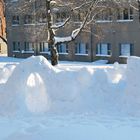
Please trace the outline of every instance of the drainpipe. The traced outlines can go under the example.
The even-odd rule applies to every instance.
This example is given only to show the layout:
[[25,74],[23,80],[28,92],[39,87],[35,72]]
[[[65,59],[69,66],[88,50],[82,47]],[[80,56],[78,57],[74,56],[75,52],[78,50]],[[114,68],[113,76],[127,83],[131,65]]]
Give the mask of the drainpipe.
[[34,42],[32,45],[34,45],[34,53],[36,57],[38,54],[38,46],[37,39],[38,35],[37,37],[37,31],[36,31],[38,28],[36,24],[37,20],[36,22],[36,7],[35,3],[36,5],[36,0],[34,0],[33,3],[33,20],[34,24],[33,22],[34,26],[34,34],[33,32],[34,36],[34,40],[33,38]]
[[91,28],[90,26],[91,30],[90,40],[91,50],[91,63],[93,60],[93,25],[91,23]]

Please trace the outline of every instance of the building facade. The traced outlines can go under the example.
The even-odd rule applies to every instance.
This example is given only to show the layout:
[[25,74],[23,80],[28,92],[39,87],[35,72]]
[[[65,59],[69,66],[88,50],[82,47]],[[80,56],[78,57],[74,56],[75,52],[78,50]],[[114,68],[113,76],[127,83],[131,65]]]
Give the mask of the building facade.
[[[120,8],[115,8],[115,10],[102,11],[97,15],[96,19],[95,24],[90,24],[88,27],[88,31],[83,30],[83,32],[73,41],[67,44],[63,43],[57,46],[58,51],[60,60],[79,61],[87,61],[91,62],[93,61],[102,59],[107,60],[111,63],[117,61],[121,63],[126,63],[127,57],[133,55],[140,56],[140,41],[139,36],[140,38],[140,32],[139,11],[134,8],[130,7],[128,4]],[[49,47],[47,41],[47,30],[45,8],[41,8],[45,6],[45,0],[35,1],[32,4],[25,0],[7,0],[6,9],[7,34],[8,46],[8,56],[15,57],[25,58],[34,55],[42,55],[49,59],[50,57]],[[78,15],[78,20],[70,23],[63,29],[56,32],[59,36],[69,36],[70,32],[80,25],[80,20],[82,20],[82,16]],[[54,20],[58,23],[63,22],[63,19],[67,18],[67,13],[65,10],[61,10],[55,9],[54,13]]]
[[[6,31],[5,33],[6,25],[5,21],[4,8],[4,4],[3,0],[0,0],[0,36],[4,38],[6,38]],[[2,39],[0,39],[0,55],[2,55],[5,54],[3,55],[7,54],[7,45],[4,43]]]

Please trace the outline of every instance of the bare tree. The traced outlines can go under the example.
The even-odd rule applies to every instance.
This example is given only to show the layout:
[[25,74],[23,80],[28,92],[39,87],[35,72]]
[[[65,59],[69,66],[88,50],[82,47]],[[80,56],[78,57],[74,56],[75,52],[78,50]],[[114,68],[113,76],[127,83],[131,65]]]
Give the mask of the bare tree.
[[[52,65],[57,65],[58,63],[58,55],[56,47],[57,44],[66,42],[70,42],[76,39],[79,34],[83,31],[85,27],[90,25],[91,23],[93,27],[96,22],[97,15],[101,13],[103,11],[107,11],[108,9],[112,9],[114,12],[116,9],[116,7],[122,7],[126,5],[126,4],[134,8],[137,8],[138,11],[140,11],[140,2],[136,0],[137,1],[123,0],[124,1],[120,0],[83,0],[67,2],[63,0],[64,1],[58,0],[46,0],[46,7],[47,21],[48,29],[47,27],[48,35],[48,42],[51,49],[51,59]],[[69,36],[61,37],[57,36],[54,31],[54,30],[58,30],[61,28],[62,28],[69,23],[72,17],[73,13],[78,12],[80,12],[78,11],[85,12],[84,17],[81,22],[80,26],[73,30]],[[64,6],[68,9],[69,9],[69,17],[61,24],[57,26],[52,22],[52,9],[51,9],[53,4],[63,5]],[[138,3],[138,7],[136,6]],[[83,9],[85,10],[82,10]]]
[[[52,65],[57,65],[58,63],[58,53],[56,47],[57,44],[63,43],[70,42],[76,39],[77,37],[82,31],[85,27],[91,23],[95,23],[95,19],[97,15],[97,14],[106,9],[109,8],[110,3],[112,3],[112,1],[108,0],[109,1],[95,0],[84,0],[76,2],[70,1],[72,2],[66,2],[58,0],[59,1],[50,0],[46,0],[46,7],[47,21],[48,29],[47,27],[48,35],[48,43],[50,47],[51,51],[51,61]],[[80,11],[81,9],[81,12],[86,11],[83,19],[81,22],[80,26],[73,30],[69,36],[65,37],[60,37],[56,36],[54,30],[59,30],[59,29],[64,27],[65,25],[69,23],[71,18],[72,18],[73,13],[78,12]],[[50,12],[52,11],[51,6],[53,4],[60,4],[64,6],[68,9],[69,9],[69,16],[62,24],[55,26],[57,25],[53,24],[52,19],[53,14]],[[83,9],[85,10],[82,10]]]

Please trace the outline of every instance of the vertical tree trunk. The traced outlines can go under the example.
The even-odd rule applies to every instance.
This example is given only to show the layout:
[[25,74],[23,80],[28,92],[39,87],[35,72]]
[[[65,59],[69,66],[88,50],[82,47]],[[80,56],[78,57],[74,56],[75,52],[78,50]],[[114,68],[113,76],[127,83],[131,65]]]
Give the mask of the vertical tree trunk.
[[58,64],[58,53],[56,47],[52,45],[51,48],[50,52],[51,50],[51,64],[54,66]]
[[54,37],[55,35],[51,27],[52,25],[51,9],[51,1],[53,0],[46,0],[46,7],[47,21],[47,26],[48,38],[47,42],[48,40],[48,46],[50,47],[51,55],[51,64],[53,65],[57,65],[58,63],[58,53],[56,48],[55,43]]

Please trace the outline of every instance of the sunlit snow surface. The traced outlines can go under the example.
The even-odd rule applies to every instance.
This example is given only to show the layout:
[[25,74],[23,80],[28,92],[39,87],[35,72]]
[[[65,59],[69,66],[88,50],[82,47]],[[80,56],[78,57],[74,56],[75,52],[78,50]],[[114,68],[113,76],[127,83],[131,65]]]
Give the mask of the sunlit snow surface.
[[44,57],[40,56],[35,57],[33,56],[25,60],[12,58],[0,57],[0,140],[55,140],[85,140],[89,139],[96,140],[140,140],[140,89],[139,75],[140,67],[140,58],[136,57],[129,57],[127,65],[121,65],[117,63],[110,65],[98,63],[62,62],[56,67],[52,67],[48,61]]

